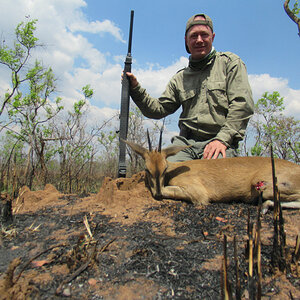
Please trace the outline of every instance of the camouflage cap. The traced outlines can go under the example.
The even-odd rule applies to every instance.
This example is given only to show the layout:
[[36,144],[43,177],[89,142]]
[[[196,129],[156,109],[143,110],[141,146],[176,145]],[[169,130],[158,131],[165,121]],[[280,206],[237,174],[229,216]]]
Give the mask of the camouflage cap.
[[[211,19],[208,15],[204,14],[196,14],[187,20],[185,35],[186,37],[187,33],[192,26],[197,25],[206,25],[210,27],[213,33],[213,23]],[[196,16],[200,16],[204,17],[205,20],[194,20]],[[186,50],[189,54],[190,52],[186,42],[185,43]]]
[[[213,23],[211,19],[208,15],[204,14],[197,14],[195,15],[194,15],[187,21],[185,35],[186,35],[188,31],[192,26],[197,25],[206,25],[210,27],[213,33]],[[205,20],[194,20],[196,16],[201,16],[205,18]]]

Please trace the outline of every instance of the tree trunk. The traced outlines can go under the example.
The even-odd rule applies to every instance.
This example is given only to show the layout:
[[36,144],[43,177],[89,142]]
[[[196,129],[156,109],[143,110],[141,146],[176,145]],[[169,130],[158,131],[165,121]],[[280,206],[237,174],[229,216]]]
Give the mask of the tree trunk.
[[25,170],[24,179],[23,177],[22,185],[28,185],[29,171],[30,171],[31,159],[32,146],[30,146],[28,151],[27,158],[27,162]]
[[7,225],[11,224],[13,222],[12,205],[11,199],[9,195],[10,194],[1,194],[0,205],[0,224]]
[[45,141],[41,135],[39,138],[40,150],[37,144],[36,142],[36,151],[35,151],[38,157],[40,166],[41,168],[42,177],[43,185],[45,186],[47,182],[48,178],[48,172],[47,167],[45,162],[44,153],[45,145]]
[[72,191],[72,176],[71,167],[69,166],[68,178],[69,182],[69,192],[71,195]]
[[33,151],[31,151],[31,167],[30,174],[28,180],[28,186],[30,190],[32,189],[34,176],[35,172],[35,167],[33,157]]

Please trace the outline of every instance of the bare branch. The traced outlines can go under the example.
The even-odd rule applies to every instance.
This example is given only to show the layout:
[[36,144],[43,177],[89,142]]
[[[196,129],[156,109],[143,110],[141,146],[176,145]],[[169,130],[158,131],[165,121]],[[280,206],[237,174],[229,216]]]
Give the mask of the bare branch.
[[284,7],[285,11],[292,21],[296,23],[298,27],[298,34],[300,38],[300,18],[297,17],[290,9],[288,5],[289,5],[290,0],[285,0],[284,5]]

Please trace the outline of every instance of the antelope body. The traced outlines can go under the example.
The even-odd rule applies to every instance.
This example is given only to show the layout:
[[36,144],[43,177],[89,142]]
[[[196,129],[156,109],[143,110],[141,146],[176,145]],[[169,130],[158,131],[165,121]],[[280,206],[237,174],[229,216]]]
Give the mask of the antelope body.
[[[172,146],[159,151],[157,150],[150,151],[143,147],[134,143],[125,141],[131,148],[145,160],[146,171],[146,175],[149,187],[153,197],[158,200],[163,199],[170,199],[187,201],[196,204],[207,204],[211,202],[227,202],[238,201],[248,203],[255,203],[259,195],[259,191],[263,191],[263,200],[266,200],[263,205],[263,211],[266,212],[269,206],[273,206],[273,185],[271,159],[266,157],[244,157],[226,158],[210,160],[193,160],[173,163],[168,162],[166,158],[188,147],[184,146]],[[278,189],[280,194],[281,206],[287,208],[296,208],[300,209],[300,166],[294,163],[280,159],[275,159],[275,167]]]

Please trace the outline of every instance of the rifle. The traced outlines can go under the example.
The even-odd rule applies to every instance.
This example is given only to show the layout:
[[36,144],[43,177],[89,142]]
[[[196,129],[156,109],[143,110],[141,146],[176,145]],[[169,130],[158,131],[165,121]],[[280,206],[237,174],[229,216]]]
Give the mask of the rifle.
[[120,121],[119,140],[119,160],[118,173],[118,177],[126,177],[126,144],[122,141],[127,139],[128,126],[129,110],[129,94],[130,84],[129,79],[126,74],[126,72],[131,72],[131,67],[132,61],[131,50],[132,40],[133,22],[134,12],[135,11],[131,10],[130,26],[129,35],[128,50],[126,58],[124,67],[122,84],[121,97]]

